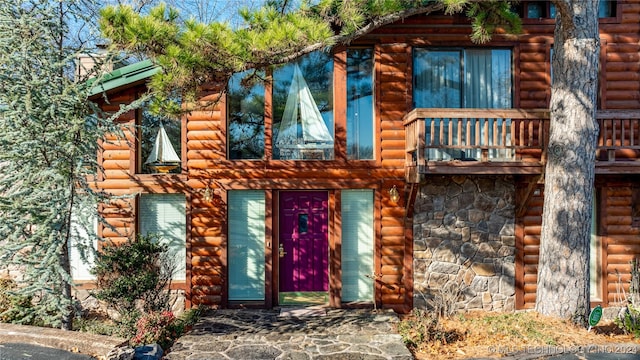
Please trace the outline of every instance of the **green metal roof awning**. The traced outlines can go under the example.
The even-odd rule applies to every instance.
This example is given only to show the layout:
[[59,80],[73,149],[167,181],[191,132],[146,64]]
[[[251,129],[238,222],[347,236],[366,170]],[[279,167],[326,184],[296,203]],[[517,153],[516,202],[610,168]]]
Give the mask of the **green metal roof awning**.
[[[140,62],[125,66],[115,70],[105,75],[95,84],[91,84],[92,88],[89,94],[91,96],[130,84],[146,79],[160,71],[161,67],[149,60],[145,60]],[[95,79],[91,79],[90,82],[96,81]]]

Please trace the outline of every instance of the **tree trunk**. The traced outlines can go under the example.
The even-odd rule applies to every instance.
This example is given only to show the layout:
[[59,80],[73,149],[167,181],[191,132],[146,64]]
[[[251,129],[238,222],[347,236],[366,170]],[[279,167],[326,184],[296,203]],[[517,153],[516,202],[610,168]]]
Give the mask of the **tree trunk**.
[[596,120],[599,58],[600,48],[598,26],[598,2],[579,0],[555,0],[558,15],[555,28],[552,66],[553,74],[551,102],[551,118],[547,160],[545,175],[544,201],[536,301],[536,310],[542,314],[573,320],[585,324],[590,310],[589,287],[590,226],[591,222],[595,164],[595,155],[598,127]]
[[[73,306],[73,297],[71,284],[65,279],[61,277],[61,288],[62,301],[66,302],[66,311],[62,314],[61,321],[61,330],[73,330],[73,319],[74,315]],[[63,246],[61,251],[60,258],[61,265],[64,270],[67,274],[71,274],[71,270],[69,254],[69,237],[67,237],[67,240]]]

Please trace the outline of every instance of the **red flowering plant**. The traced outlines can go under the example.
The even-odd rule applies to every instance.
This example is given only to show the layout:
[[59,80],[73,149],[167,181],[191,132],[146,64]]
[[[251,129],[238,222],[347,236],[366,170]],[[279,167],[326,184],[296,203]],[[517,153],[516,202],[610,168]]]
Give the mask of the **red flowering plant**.
[[164,350],[168,349],[172,344],[175,339],[181,335],[183,326],[179,320],[174,315],[171,311],[163,311],[161,312],[152,312],[141,316],[136,323],[136,335],[130,340],[133,346],[143,345],[155,343],[159,344]]

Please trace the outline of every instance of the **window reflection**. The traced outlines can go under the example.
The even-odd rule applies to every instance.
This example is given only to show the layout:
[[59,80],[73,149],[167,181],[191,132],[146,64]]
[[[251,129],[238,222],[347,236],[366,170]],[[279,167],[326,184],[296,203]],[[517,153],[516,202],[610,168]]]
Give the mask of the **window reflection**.
[[333,135],[334,137],[332,92],[333,62],[330,53],[314,52],[294,62],[278,68],[274,71],[273,105],[274,111],[273,138],[273,158],[285,160],[326,160],[333,159],[334,155]]
[[[143,106],[140,112],[140,116],[138,121],[139,129],[139,166],[138,173],[149,174],[162,172],[181,173],[180,163],[181,145],[181,121],[170,116],[162,114],[157,114],[150,110],[151,104],[149,103]],[[153,146],[159,141],[164,146]],[[180,99],[174,99],[178,104]]]
[[254,73],[252,70],[240,73],[234,74],[231,78],[228,85],[227,102],[228,120],[228,145],[229,143],[228,155],[230,159],[262,159],[264,156],[264,86],[261,79],[265,77],[263,73]]
[[347,130],[347,158],[359,160],[373,159],[373,141],[374,137],[373,110],[373,51],[370,47],[360,49],[349,49],[347,52]]

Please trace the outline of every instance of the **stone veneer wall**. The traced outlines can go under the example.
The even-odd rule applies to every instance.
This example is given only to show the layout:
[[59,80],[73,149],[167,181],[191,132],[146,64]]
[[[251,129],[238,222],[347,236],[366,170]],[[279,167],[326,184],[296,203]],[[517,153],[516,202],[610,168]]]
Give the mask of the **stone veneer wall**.
[[[513,311],[515,307],[515,206],[514,202],[515,186],[512,176],[433,176],[428,176],[416,198],[413,229],[414,235],[414,308],[426,307],[426,299],[431,299],[443,289],[453,289],[461,292],[454,308],[461,310]],[[452,291],[444,291],[444,295]]]

